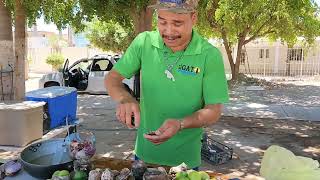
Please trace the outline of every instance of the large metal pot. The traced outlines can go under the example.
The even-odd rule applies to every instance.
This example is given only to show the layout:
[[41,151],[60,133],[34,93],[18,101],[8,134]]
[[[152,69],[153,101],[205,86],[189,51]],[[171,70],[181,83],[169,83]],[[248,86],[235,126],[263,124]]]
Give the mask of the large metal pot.
[[27,171],[31,175],[37,178],[46,179],[50,178],[55,171],[60,170],[67,170],[72,171],[73,162],[69,155],[68,146],[65,144],[64,139],[53,139],[44,141],[37,143],[32,144],[23,150],[21,154],[21,162],[25,171]]

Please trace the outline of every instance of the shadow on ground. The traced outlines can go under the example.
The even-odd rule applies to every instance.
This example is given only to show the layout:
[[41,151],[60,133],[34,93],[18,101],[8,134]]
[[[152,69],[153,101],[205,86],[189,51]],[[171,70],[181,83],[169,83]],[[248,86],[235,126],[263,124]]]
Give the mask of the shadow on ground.
[[206,130],[212,138],[234,149],[234,156],[232,160],[225,164],[214,166],[204,161],[203,166],[204,169],[214,170],[225,173],[236,173],[242,177],[247,177],[251,175],[259,175],[260,164],[264,152],[270,145],[278,145],[286,148],[293,152],[296,155],[309,157],[319,161],[320,159],[320,122],[296,121],[282,120],[266,119],[246,118],[224,117],[215,125],[206,129]]

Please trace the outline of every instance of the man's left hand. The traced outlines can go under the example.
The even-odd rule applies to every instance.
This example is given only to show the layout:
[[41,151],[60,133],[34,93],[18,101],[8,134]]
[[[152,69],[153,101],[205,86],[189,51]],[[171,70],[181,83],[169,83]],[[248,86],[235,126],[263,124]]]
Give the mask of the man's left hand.
[[151,142],[157,145],[161,144],[169,139],[175,135],[180,129],[180,121],[175,119],[169,119],[164,122],[164,123],[159,129],[155,131],[155,135],[151,135],[145,134],[144,137]]

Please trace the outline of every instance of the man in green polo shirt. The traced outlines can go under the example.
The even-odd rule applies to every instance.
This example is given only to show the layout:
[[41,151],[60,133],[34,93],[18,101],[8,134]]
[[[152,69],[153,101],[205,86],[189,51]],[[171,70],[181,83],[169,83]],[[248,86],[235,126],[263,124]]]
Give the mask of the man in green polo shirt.
[[[135,125],[138,129],[135,150],[136,156],[143,161],[161,165],[176,166],[184,162],[191,168],[201,166],[201,139],[203,131],[203,127],[214,124],[219,119],[223,107],[222,104],[228,102],[228,93],[223,61],[220,51],[202,38],[193,28],[197,18],[195,8],[198,0],[161,0],[152,7],[158,10],[158,30],[151,32],[143,32],[136,37],[126,52],[106,78],[105,83],[108,92],[114,100],[118,102],[116,114],[118,119],[132,129],[131,116],[135,116]],[[139,103],[126,91],[122,84],[123,78],[130,78],[139,70],[141,74],[141,97]],[[149,135],[148,131],[155,131],[154,135]]]

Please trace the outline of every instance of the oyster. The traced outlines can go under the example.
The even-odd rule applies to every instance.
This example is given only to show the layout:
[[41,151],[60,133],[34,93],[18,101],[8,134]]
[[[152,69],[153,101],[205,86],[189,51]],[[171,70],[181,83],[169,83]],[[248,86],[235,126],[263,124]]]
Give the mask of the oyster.
[[169,177],[164,169],[165,168],[148,168],[144,174],[143,176],[143,180],[169,180]]
[[136,180],[142,180],[143,178],[143,176],[146,170],[147,170],[147,166],[146,165],[143,161],[139,160],[135,161],[134,161],[132,165],[132,174]]
[[91,170],[89,173],[89,175],[88,180],[100,180],[101,179],[102,171],[101,169],[94,169],[96,170]]
[[125,169],[122,169],[120,173],[116,178],[116,180],[127,180],[131,178],[129,177],[133,177],[131,175],[131,171],[127,168],[123,168]]
[[113,180],[115,178],[115,174],[113,173],[111,169],[108,168],[104,170],[101,176],[101,180]]
[[20,163],[15,160],[16,161],[10,161],[4,164],[4,172],[6,176],[13,176],[15,175],[21,170],[22,166]]

